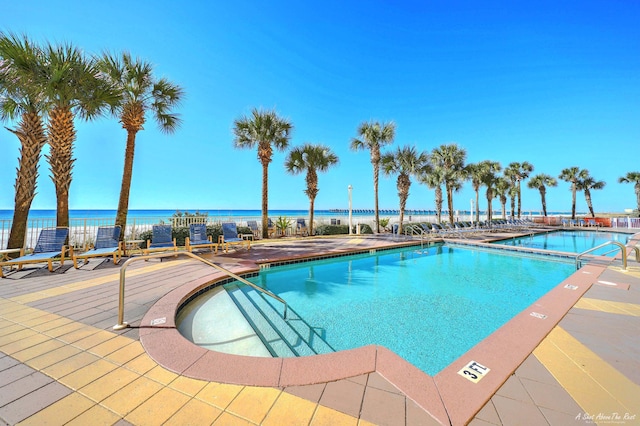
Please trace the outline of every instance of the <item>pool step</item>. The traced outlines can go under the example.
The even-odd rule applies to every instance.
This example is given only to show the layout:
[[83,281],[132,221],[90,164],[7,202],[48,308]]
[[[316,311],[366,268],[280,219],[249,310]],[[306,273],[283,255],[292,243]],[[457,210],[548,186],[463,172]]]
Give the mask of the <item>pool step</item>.
[[[281,308],[281,303],[272,299],[253,289],[247,286],[242,286],[242,290],[253,302],[257,307],[276,327],[279,331],[288,330],[293,331],[302,342],[297,343],[293,348],[300,356],[317,354],[335,352],[335,350],[324,340],[319,332],[309,326],[305,321],[301,319],[293,309],[289,308],[286,322],[282,317],[283,309],[278,310],[274,305]],[[308,353],[306,348],[310,348],[313,353]],[[292,339],[287,341],[293,340],[297,337],[291,334]],[[299,345],[302,352],[297,349]]]
[[313,350],[287,323],[273,307],[264,301],[256,290],[244,285],[229,284],[224,286],[230,296],[245,316],[272,355],[276,357],[291,357],[311,355],[316,354]]

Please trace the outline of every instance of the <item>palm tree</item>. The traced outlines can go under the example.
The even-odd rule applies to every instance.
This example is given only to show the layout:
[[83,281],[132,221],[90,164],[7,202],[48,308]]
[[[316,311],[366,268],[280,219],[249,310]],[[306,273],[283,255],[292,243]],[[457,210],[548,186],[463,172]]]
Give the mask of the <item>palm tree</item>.
[[310,204],[310,212],[309,235],[313,235],[314,205],[315,199],[319,191],[318,186],[318,172],[325,172],[332,166],[338,164],[338,158],[331,150],[328,146],[322,145],[305,144],[301,147],[297,147],[291,150],[285,162],[285,167],[288,172],[295,175],[306,171],[306,188],[304,191],[309,198]]
[[253,109],[251,117],[244,116],[234,121],[234,147],[242,149],[252,149],[257,147],[258,155],[258,159],[262,165],[262,230],[263,238],[268,238],[268,167],[271,162],[274,148],[279,151],[284,151],[288,146],[291,133],[293,129],[293,125],[287,120],[279,117],[275,111],[262,111],[257,109]]
[[23,247],[26,233],[28,214],[35,195],[38,174],[38,166],[41,156],[42,149],[46,143],[46,136],[42,116],[45,106],[39,84],[33,84],[38,74],[38,70],[42,63],[41,50],[28,40],[26,36],[20,37],[11,34],[7,35],[0,33],[0,121],[20,119],[17,128],[8,130],[17,136],[21,145],[15,185],[15,200],[12,224],[6,248],[18,248]]
[[486,186],[487,212],[487,220],[491,222],[493,213],[492,206],[492,201],[495,196],[495,187],[497,183],[497,178],[496,173],[501,170],[501,166],[499,162],[485,160],[478,164],[479,169],[483,171],[481,177],[481,181],[484,186]]
[[577,189],[584,191],[585,199],[590,213],[593,218],[595,218],[594,210],[592,204],[591,194],[590,190],[599,190],[604,188],[607,182],[601,181],[597,181],[592,177],[590,175],[587,169],[583,170],[584,174],[580,177],[582,178],[577,182]]
[[634,183],[634,188],[636,196],[637,206],[637,211],[640,212],[640,172],[628,172],[626,175],[618,178],[618,183]]
[[442,210],[443,200],[442,185],[444,182],[443,170],[430,167],[424,169],[417,177],[418,181],[426,185],[431,189],[435,189],[435,202],[437,223],[441,223]]
[[508,194],[514,192],[510,180],[503,176],[499,176],[496,180],[495,185],[495,195],[499,198],[502,210],[502,219],[506,219],[506,208],[507,198]]
[[358,127],[357,131],[360,138],[353,138],[350,145],[352,150],[369,149],[371,161],[373,168],[374,194],[374,206],[375,214],[376,232],[380,233],[379,218],[378,193],[379,170],[381,158],[380,148],[385,145],[391,144],[395,136],[395,122],[390,122],[381,124],[378,122],[364,122]]
[[50,146],[50,153],[47,157],[49,162],[57,198],[57,226],[69,226],[69,208],[68,201],[74,160],[72,157],[73,147],[76,137],[74,119],[77,115],[82,119],[91,120],[96,118],[118,103],[119,97],[108,82],[100,78],[96,59],[85,57],[79,49],[69,44],[55,46],[50,44],[45,49],[46,61],[42,82],[45,95],[49,103],[48,126],[48,142]]
[[[115,224],[121,226],[122,230],[126,228],[136,137],[137,133],[144,128],[147,112],[151,113],[163,133],[173,133],[179,126],[181,122],[178,116],[170,111],[184,98],[183,89],[163,78],[158,80],[154,78],[152,65],[137,58],[132,58],[130,54],[126,52],[120,57],[105,53],[97,64],[104,77],[117,91],[121,100],[112,110],[119,118],[127,134],[122,182]],[[123,232],[120,238],[125,238]]]
[[584,178],[586,170],[581,170],[577,167],[573,166],[575,167],[566,168],[562,170],[558,178],[571,184],[572,198],[572,215],[571,219],[576,220],[576,195],[578,188],[577,186],[580,179]]
[[453,199],[453,192],[461,188],[461,183],[466,177],[465,163],[466,157],[466,150],[459,148],[457,144],[442,145],[432,150],[431,155],[431,162],[437,173],[442,173],[447,194],[447,198],[450,224],[454,222]]
[[427,154],[417,152],[415,147],[408,147],[404,146],[397,149],[395,153],[385,153],[381,158],[380,163],[384,174],[388,176],[394,174],[398,174],[397,184],[400,212],[398,233],[402,233],[402,226],[405,208],[408,197],[411,184],[411,176],[417,177],[426,172],[429,167],[428,158]]
[[[512,183],[516,189],[517,203],[517,217],[520,218],[521,214],[521,184],[530,174],[534,169],[533,165],[525,161],[524,163],[513,162],[508,165],[504,172],[505,176],[511,179]],[[512,217],[513,215],[513,197],[512,199]]]
[[557,182],[555,178],[549,175],[541,173],[534,176],[530,180],[527,185],[531,189],[538,189],[540,193],[543,213],[544,217],[547,217],[546,194],[546,187],[557,187]]

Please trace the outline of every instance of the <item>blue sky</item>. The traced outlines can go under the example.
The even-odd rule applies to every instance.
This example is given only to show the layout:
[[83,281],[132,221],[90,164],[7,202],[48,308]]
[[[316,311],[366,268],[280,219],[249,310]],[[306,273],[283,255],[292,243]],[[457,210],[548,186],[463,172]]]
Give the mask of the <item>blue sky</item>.
[[[26,34],[36,41],[71,42],[89,53],[128,51],[154,64],[155,75],[183,86],[187,97],[177,110],[185,122],[173,136],[160,133],[151,118],[137,137],[130,209],[260,209],[262,172],[255,151],[233,149],[232,121],[256,108],[273,109],[294,124],[291,147],[308,142],[329,144],[340,159],[339,165],[320,177],[316,209],[347,208],[347,185],[353,185],[353,208],[373,208],[372,169],[367,151],[353,152],[348,147],[361,121],[395,121],[398,133],[390,149],[409,144],[427,152],[442,144],[455,142],[467,151],[467,162],[498,161],[504,167],[514,161],[530,161],[535,171],[557,177],[563,168],[574,166],[588,169],[594,178],[607,182],[605,189],[592,192],[595,211],[606,212],[635,207],[634,185],[617,183],[617,178],[640,167],[640,1],[508,1],[500,2],[434,1],[304,2],[112,1],[107,3],[76,1],[58,2],[5,2],[0,20],[0,31]],[[79,121],[69,207],[77,209],[117,209],[126,137],[116,118],[106,117],[88,124]],[[308,207],[304,176],[292,176],[284,171],[285,153],[276,153],[269,169],[270,209],[304,209]],[[0,131],[0,208],[12,210],[19,141],[2,127]],[[55,209],[55,192],[43,157],[33,209]],[[547,193],[549,211],[568,211],[571,207],[570,185],[562,181]],[[434,191],[413,182],[407,208],[434,209]],[[396,178],[380,176],[380,208],[398,208]],[[474,194],[469,183],[453,197],[455,209],[467,209]],[[539,192],[523,188],[523,209],[540,211]],[[584,195],[578,194],[578,210],[585,211]]]

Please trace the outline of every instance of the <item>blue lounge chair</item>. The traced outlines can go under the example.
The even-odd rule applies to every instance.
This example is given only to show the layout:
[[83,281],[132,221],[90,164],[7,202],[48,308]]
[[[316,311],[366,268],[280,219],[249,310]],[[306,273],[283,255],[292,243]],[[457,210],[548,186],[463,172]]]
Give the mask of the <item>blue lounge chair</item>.
[[273,237],[276,233],[277,230],[275,225],[271,219],[272,218],[268,218],[268,233],[269,237]]
[[249,220],[248,222],[247,220],[247,226],[249,227],[253,234],[253,239],[257,239],[261,237],[261,231],[258,226],[257,221],[253,220]]
[[246,244],[249,251],[252,240],[245,238],[243,234],[238,235],[236,223],[232,222],[223,222],[222,225],[222,230],[223,234],[219,236],[218,244],[221,244],[225,252],[228,252],[229,246],[231,244],[240,244],[238,245]]
[[153,225],[152,230],[152,236],[151,240],[147,240],[147,247],[143,250],[143,254],[148,254],[155,251],[177,251],[176,239],[172,237],[172,225]]
[[212,238],[206,234],[206,224],[190,224],[189,231],[190,236],[185,238],[185,247],[187,251],[191,252],[195,249],[200,248],[209,248],[217,254],[218,247],[218,243],[213,243]]
[[299,235],[303,236],[304,235],[308,235],[308,228],[306,224],[306,222],[304,218],[299,218],[297,219],[296,228],[296,234]]
[[63,265],[67,251],[72,255],[72,248],[68,248],[65,244],[69,233],[68,227],[59,227],[57,228],[48,228],[41,231],[32,254],[26,255],[22,255],[25,251],[21,251],[21,256],[17,258],[8,261],[0,262],[0,278],[4,276],[2,272],[2,266],[9,265],[18,265],[18,270],[20,270],[24,264],[33,263],[38,263],[47,262],[49,271],[53,273],[53,260],[59,257],[61,266]]
[[78,268],[77,259],[84,259],[84,264],[88,264],[88,259],[92,257],[105,257],[112,256],[114,264],[117,264],[122,256],[122,242],[119,241],[121,230],[121,226],[111,226],[107,227],[99,227],[97,233],[96,241],[92,249],[80,254],[73,254],[73,263],[75,268]]

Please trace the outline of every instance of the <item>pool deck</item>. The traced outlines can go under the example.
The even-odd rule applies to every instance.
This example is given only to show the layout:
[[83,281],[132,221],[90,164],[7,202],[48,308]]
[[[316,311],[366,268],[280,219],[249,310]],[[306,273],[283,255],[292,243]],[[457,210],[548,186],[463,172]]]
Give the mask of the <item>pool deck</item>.
[[[196,289],[225,277],[208,266],[184,256],[131,263],[127,271],[124,318],[131,326],[119,331],[112,330],[118,319],[119,265],[97,259],[76,271],[69,260],[53,273],[31,264],[18,272],[5,270],[7,278],[0,280],[0,424],[84,424],[153,425],[158,424],[375,425],[493,425],[640,424],[640,266],[630,254],[627,272],[621,270],[622,261],[601,259],[587,265],[434,377],[428,376],[383,347],[371,346],[329,355],[288,359],[241,357],[202,350],[177,334],[173,323],[176,306]],[[238,273],[258,270],[258,265],[321,255],[378,249],[405,243],[385,235],[257,241],[249,251],[242,249],[203,257]],[[491,233],[488,238],[502,238],[508,234]],[[479,372],[476,383],[467,378]]]

